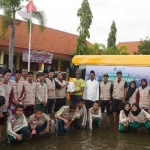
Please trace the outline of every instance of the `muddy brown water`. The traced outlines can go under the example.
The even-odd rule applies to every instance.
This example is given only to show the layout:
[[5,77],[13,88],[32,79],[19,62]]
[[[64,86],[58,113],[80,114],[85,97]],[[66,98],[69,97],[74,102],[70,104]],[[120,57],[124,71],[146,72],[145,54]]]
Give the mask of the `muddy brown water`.
[[120,133],[118,130],[118,123],[114,124],[112,120],[109,124],[105,121],[103,121],[100,126],[99,129],[87,130],[80,130],[72,129],[70,133],[65,133],[61,135],[63,136],[57,137],[54,135],[49,135],[41,137],[35,137],[31,140],[27,140],[27,142],[23,144],[17,143],[19,144],[16,144],[8,145],[6,141],[0,144],[0,150],[146,150],[150,149],[150,136],[148,136],[146,132],[143,131],[138,133]]

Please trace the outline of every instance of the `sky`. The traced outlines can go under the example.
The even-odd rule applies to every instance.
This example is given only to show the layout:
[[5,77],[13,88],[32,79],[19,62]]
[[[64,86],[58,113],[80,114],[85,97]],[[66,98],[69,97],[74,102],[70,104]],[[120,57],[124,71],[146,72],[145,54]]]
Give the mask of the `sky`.
[[[150,0],[89,0],[90,7],[93,14],[93,19],[92,24],[90,28],[90,35],[91,35],[90,39],[86,39],[92,43],[96,42],[101,43],[107,44],[107,41],[108,35],[110,31],[110,27],[113,20],[116,22],[117,32],[117,40],[116,45],[118,42],[133,41],[138,41],[145,38],[150,35]],[[83,0],[33,0],[34,3],[38,10],[44,10],[47,18],[47,22],[46,26],[55,29],[67,32],[78,35],[77,28],[79,24],[79,19],[77,16],[77,10],[81,7],[82,1]]]

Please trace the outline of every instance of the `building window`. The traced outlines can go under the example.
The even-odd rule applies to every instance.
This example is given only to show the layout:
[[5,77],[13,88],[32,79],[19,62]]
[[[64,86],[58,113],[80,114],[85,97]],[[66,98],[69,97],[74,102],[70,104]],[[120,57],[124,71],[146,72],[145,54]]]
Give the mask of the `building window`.
[[51,69],[55,69],[53,70],[57,71],[58,64],[58,60],[52,60],[52,64],[46,64],[44,65],[44,69],[49,71]]
[[68,70],[70,66],[70,61],[61,61],[61,71],[68,72]]
[[[8,64],[9,66],[8,62],[9,64],[9,56],[8,55],[4,55],[4,67],[8,69]],[[13,63],[14,69],[15,71],[16,65],[16,56],[14,56]]]

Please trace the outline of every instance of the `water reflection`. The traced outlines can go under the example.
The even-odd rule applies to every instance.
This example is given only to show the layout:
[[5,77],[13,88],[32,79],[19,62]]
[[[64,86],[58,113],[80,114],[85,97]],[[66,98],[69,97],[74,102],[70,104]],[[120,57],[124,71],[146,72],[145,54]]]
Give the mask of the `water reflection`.
[[55,135],[51,135],[38,138],[34,137],[31,141],[27,141],[27,143],[22,145],[23,144],[14,144],[10,146],[7,144],[8,145],[1,144],[0,150],[51,150],[145,150],[150,149],[150,136],[149,136],[145,133],[138,133],[140,134],[132,133],[119,133],[117,124],[112,123],[110,124],[105,123],[107,122],[102,122],[99,129],[93,129],[92,131],[82,130],[77,130],[73,129],[70,133],[66,134],[63,134],[63,135],[59,137],[55,137]]

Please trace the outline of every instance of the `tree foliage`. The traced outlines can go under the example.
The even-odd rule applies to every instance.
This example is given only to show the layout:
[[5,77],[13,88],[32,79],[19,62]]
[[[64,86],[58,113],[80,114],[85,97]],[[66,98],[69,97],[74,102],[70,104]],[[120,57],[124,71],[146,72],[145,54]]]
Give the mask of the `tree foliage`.
[[134,53],[137,54],[150,55],[150,39],[148,39],[148,36],[145,40],[141,40],[141,42],[139,46],[138,47],[138,53]]
[[[5,38],[6,33],[7,33],[9,27],[11,28],[9,44],[9,67],[12,71],[13,65],[14,49],[15,30],[16,26],[20,25],[21,23],[21,21],[16,19],[16,12],[23,8],[22,3],[24,0],[0,0],[0,9],[4,10],[3,11],[3,14],[0,29],[1,27],[0,34],[1,38]],[[33,12],[33,18],[37,19],[39,21],[40,27],[40,29],[42,32],[46,23],[45,15],[43,11],[38,11],[40,12]],[[28,28],[29,30],[29,20],[25,20],[27,21]],[[27,1],[29,1],[30,0],[25,0]]]
[[88,52],[88,47],[86,43],[86,38],[90,38],[90,31],[89,33],[90,26],[92,23],[92,18],[93,18],[92,14],[88,0],[83,0],[82,4],[80,9],[78,10],[77,15],[80,19],[80,24],[78,28],[77,29],[78,33],[79,31],[79,36],[77,40],[76,49],[74,53],[74,55],[82,55],[86,53],[87,50]]
[[108,37],[107,42],[107,48],[114,49],[116,49],[116,36],[117,30],[116,26],[115,21],[113,21],[110,29],[111,30]]
[[103,54],[108,55],[130,55],[130,53],[128,51],[126,46],[125,45],[121,45],[121,46],[115,49],[111,47],[112,48],[107,48],[104,44],[100,44],[99,48],[101,49],[99,50],[103,52]]
[[104,51],[100,49],[101,44],[97,43],[93,43],[95,44],[90,44],[92,45],[88,46],[88,53],[86,54],[91,55],[101,55],[105,54]]

